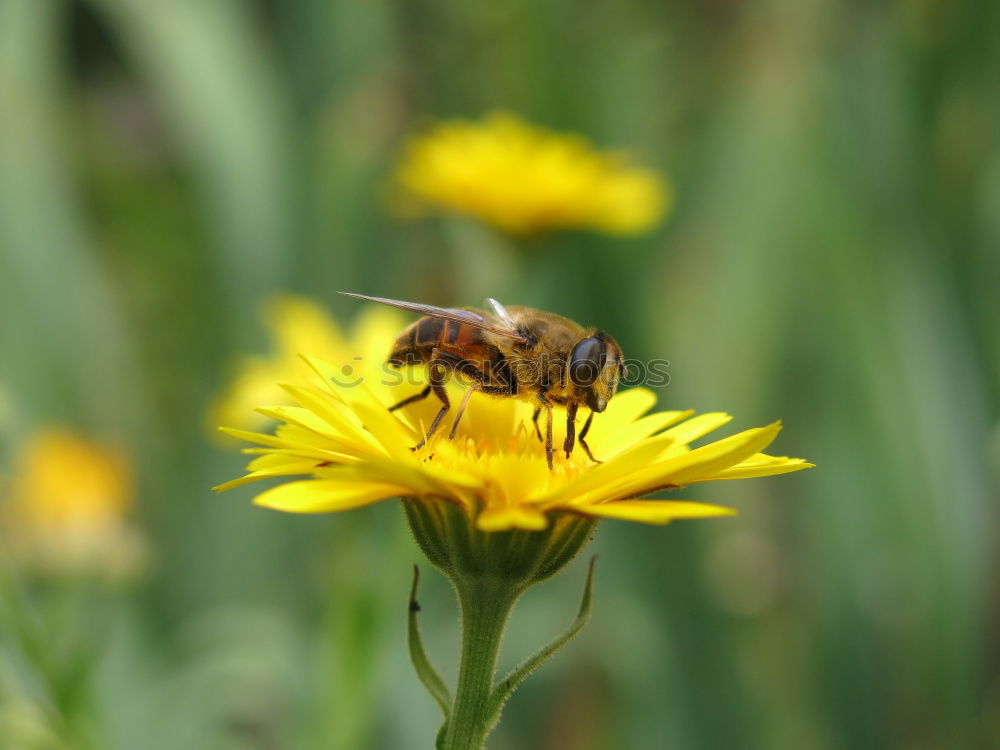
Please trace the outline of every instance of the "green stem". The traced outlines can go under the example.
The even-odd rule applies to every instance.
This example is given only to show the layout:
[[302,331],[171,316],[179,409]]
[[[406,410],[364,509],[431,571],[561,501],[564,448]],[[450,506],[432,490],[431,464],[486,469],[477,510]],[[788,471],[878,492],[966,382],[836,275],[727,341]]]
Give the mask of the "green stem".
[[488,734],[497,718],[491,700],[497,663],[504,630],[511,612],[523,589],[507,579],[489,576],[456,580],[461,617],[462,643],[461,661],[454,702],[444,738],[443,750],[481,750]]

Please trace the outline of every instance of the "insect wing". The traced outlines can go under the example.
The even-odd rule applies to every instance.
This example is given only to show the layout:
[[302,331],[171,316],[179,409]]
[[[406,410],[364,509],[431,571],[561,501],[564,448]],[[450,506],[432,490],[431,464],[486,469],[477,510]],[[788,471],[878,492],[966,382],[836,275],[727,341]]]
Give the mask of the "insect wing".
[[487,306],[492,310],[496,317],[512,330],[516,330],[516,325],[512,317],[505,307],[497,300],[493,298],[487,298],[486,301]]
[[515,329],[506,310],[504,309],[505,318],[500,318],[500,325],[490,320],[480,313],[470,310],[455,308],[444,308],[423,304],[346,292],[338,292],[343,295],[362,300],[375,302],[423,315],[463,323],[499,335],[522,341],[528,340]]

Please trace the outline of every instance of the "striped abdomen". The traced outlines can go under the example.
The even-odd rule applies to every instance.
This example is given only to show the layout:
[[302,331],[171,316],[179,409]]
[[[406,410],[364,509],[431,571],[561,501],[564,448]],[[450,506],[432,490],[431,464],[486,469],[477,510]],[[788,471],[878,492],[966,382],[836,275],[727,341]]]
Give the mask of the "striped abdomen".
[[436,348],[471,362],[480,362],[493,359],[492,354],[495,348],[485,340],[481,329],[458,322],[431,317],[423,317],[412,324],[397,338],[388,359],[389,364],[396,366],[413,365],[430,361]]
[[483,392],[507,395],[517,395],[518,389],[508,362],[499,348],[488,340],[488,334],[477,327],[453,321],[425,316],[407,328],[397,339],[388,359],[390,365],[398,367],[427,363],[436,358],[451,372],[459,373],[474,381]]

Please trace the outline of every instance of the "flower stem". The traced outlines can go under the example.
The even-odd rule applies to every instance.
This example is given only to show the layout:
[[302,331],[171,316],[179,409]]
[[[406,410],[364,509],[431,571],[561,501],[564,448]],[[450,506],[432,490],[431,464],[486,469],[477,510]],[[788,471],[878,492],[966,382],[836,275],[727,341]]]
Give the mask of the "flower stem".
[[473,578],[463,578],[456,581],[461,616],[462,646],[460,667],[454,702],[444,737],[443,750],[481,750],[488,734],[497,718],[491,699],[494,678],[504,630],[513,607],[523,590],[508,579],[490,576],[478,576]]

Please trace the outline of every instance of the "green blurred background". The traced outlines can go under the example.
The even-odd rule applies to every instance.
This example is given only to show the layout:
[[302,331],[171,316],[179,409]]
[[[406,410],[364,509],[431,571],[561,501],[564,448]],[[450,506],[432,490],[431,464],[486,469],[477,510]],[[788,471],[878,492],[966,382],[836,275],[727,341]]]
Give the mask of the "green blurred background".
[[[413,676],[405,653],[404,618],[410,564],[419,560],[395,503],[337,516],[291,517],[252,507],[248,489],[214,497],[207,488],[238,474],[244,459],[206,433],[204,413],[240,354],[267,350],[258,307],[274,291],[306,293],[347,321],[360,305],[333,294],[338,288],[444,304],[479,304],[485,295],[555,311],[613,332],[631,357],[670,359],[672,383],[659,394],[663,407],[731,411],[739,428],[785,419],[774,453],[809,457],[819,467],[790,477],[702,487],[686,495],[735,505],[738,519],[650,528],[607,521],[599,531],[595,614],[584,634],[516,693],[489,748],[567,750],[678,748],[949,748],[1000,745],[997,537],[997,400],[1000,372],[1000,5],[984,0],[699,2],[350,0],[0,0],[0,382],[9,394],[1,443],[7,454],[36,426],[57,421],[127,447],[138,469],[138,519],[151,541],[153,563],[145,579],[114,596],[88,649],[94,664],[68,702],[57,746],[126,749],[430,748],[439,715]],[[385,184],[404,137],[432,117],[477,116],[495,107],[632,152],[670,176],[678,197],[671,219],[646,237],[625,239],[570,233],[521,249],[469,221],[396,221],[386,213]],[[513,663],[570,622],[584,576],[580,563],[525,598],[505,645],[505,663]],[[442,579],[426,576],[423,627],[432,656],[453,676],[457,657],[454,601]],[[14,671],[7,697],[35,700]]]

